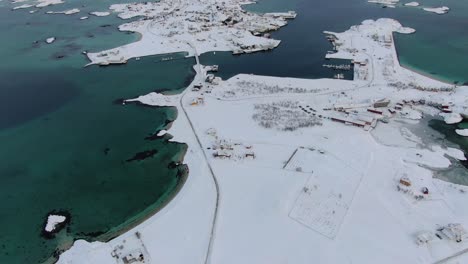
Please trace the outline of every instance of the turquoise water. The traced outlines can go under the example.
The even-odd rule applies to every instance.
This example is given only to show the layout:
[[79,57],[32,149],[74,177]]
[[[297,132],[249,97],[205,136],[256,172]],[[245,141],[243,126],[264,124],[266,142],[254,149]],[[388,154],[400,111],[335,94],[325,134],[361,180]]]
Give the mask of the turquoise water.
[[[148,138],[177,117],[173,108],[156,108],[117,104],[113,102],[121,98],[131,98],[154,91],[175,91],[185,87],[194,75],[192,68],[193,60],[179,60],[162,63],[157,56],[145,58],[120,67],[81,67],[87,62],[81,52],[85,50],[99,50],[135,40],[137,35],[119,33],[115,28],[122,21],[114,17],[91,17],[83,22],[77,19],[84,14],[69,16],[38,13],[31,15],[24,11],[11,12],[8,7],[1,7],[0,14],[2,21],[0,28],[5,36],[12,36],[9,40],[0,42],[0,53],[3,62],[0,66],[0,143],[0,176],[2,180],[0,187],[0,225],[7,228],[1,229],[0,244],[0,263],[39,263],[49,259],[56,250],[68,246],[75,239],[81,238],[106,240],[152,213],[172,196],[186,175],[186,166],[174,164],[179,161],[186,148],[184,144],[167,142],[168,136],[152,139]],[[54,239],[48,240],[40,236],[46,216],[51,210],[65,210],[71,214],[71,224]],[[141,161],[130,161],[137,153],[156,150],[153,156]],[[44,39],[51,36],[57,37],[57,41],[51,45],[44,44]],[[75,6],[71,3],[47,9],[64,10]],[[109,1],[96,3],[104,7],[108,5]],[[94,11],[99,7],[87,8]]]
[[[0,178],[0,225],[6,227],[0,238],[0,263],[36,263],[46,261],[58,248],[65,248],[73,239],[106,240],[145,218],[166,202],[179,188],[187,167],[177,164],[186,149],[185,145],[168,142],[168,136],[151,140],[149,137],[175,119],[177,114],[173,108],[157,108],[116,104],[119,99],[134,97],[154,91],[172,93],[181,91],[193,77],[193,59],[162,62],[155,56],[130,61],[127,65],[108,67],[81,67],[87,63],[83,51],[97,51],[135,41],[139,36],[116,31],[121,22],[115,15],[78,20],[90,11],[103,11],[112,3],[127,2],[123,0],[109,1],[71,0],[64,4],[45,8],[34,14],[29,14],[28,10],[12,11],[10,3],[0,2],[1,31],[5,37],[0,44],[0,97],[3,101],[0,105]],[[282,40],[282,44],[274,51],[235,57],[227,53],[206,54],[201,57],[203,64],[220,64],[220,75],[226,78],[241,72],[269,75],[311,78],[331,77],[332,72],[322,67],[326,51],[332,49],[321,31],[328,30],[341,32],[367,18],[393,17],[418,30],[417,34],[396,36],[401,60],[409,66],[436,73],[437,77],[463,82],[467,78],[462,69],[467,63],[460,54],[468,54],[466,42],[466,3],[454,0],[444,0],[451,7],[460,6],[447,15],[441,16],[407,8],[384,9],[363,0],[295,1],[263,0],[257,5],[249,5],[248,9],[255,12],[296,10],[299,16],[283,29],[273,33],[273,37]],[[67,210],[72,216],[71,224],[54,239],[46,240],[40,236],[45,216],[52,210]],[[79,7],[83,12],[71,16],[43,14],[49,10],[65,10]],[[145,151],[156,152],[153,156],[141,161],[129,161],[137,154]],[[47,45],[44,41],[47,37],[58,37],[55,43]],[[439,56],[442,50],[443,56],[437,58],[437,65],[424,56]],[[447,41],[437,41],[442,34]]]
[[451,8],[448,14],[440,15],[427,12],[417,8],[398,8],[394,9],[395,17],[405,25],[415,28],[417,30],[416,34],[408,35],[396,35],[396,43],[401,63],[409,68],[426,73],[435,78],[448,82],[461,84],[468,83],[468,49],[468,2],[456,0],[432,0],[428,1],[423,1],[425,6],[447,6]]

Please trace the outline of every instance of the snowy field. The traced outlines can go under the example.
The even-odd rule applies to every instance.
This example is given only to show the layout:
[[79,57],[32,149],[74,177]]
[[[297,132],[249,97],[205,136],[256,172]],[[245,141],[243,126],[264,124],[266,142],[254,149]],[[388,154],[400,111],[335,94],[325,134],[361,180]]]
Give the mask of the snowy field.
[[[423,115],[445,113],[468,114],[468,87],[457,87],[427,78],[400,67],[393,42],[393,34],[415,32],[390,19],[367,20],[343,33],[325,32],[339,51],[326,57],[352,59],[355,64],[355,80],[324,79],[312,80],[246,75],[237,75],[228,80],[206,81],[206,68],[196,65],[196,78],[182,94],[169,96],[153,93],[133,99],[148,105],[176,106],[180,112],[169,132],[175,141],[187,143],[189,147],[184,162],[189,165],[190,173],[187,182],[173,201],[154,216],[135,228],[107,243],[76,241],[73,247],[61,255],[59,263],[115,263],[132,252],[139,252],[156,263],[378,263],[468,263],[468,244],[465,230],[468,226],[468,188],[432,178],[433,169],[449,168],[454,159],[466,159],[460,150],[426,145],[405,127],[407,123],[416,124]],[[121,251],[119,260],[115,256],[116,248]]]
[[318,232],[329,238],[334,238],[338,232],[341,224],[349,209],[363,174],[350,166],[344,161],[339,159],[334,155],[324,150],[316,150],[300,148],[286,168],[290,168],[312,174],[299,195],[289,215],[293,219]]

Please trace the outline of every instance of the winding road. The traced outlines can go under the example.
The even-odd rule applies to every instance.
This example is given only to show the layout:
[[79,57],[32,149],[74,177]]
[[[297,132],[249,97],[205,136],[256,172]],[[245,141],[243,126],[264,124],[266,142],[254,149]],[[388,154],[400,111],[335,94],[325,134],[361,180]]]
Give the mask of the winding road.
[[[216,177],[200,139],[186,110],[183,103],[185,95],[187,94],[190,89],[190,85],[189,87],[185,89],[181,96],[179,101],[179,105],[183,112],[194,134],[201,151],[202,151],[205,160],[210,172],[213,182],[215,186],[216,194],[216,200],[215,205],[212,222],[210,237],[204,262],[206,264],[210,263],[213,244],[215,235],[218,211],[220,200],[220,191],[218,181]],[[205,75],[199,60],[199,55],[195,47],[192,43],[188,42],[186,43],[194,49],[194,54],[196,61],[197,66],[196,75],[193,81],[192,80],[192,85],[196,83],[203,83]]]

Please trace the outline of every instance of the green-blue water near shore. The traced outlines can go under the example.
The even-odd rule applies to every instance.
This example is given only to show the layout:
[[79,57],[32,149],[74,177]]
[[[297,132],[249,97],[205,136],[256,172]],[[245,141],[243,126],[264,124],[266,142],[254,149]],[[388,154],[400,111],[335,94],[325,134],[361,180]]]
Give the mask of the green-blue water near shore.
[[[48,260],[58,248],[69,246],[72,241],[77,238],[106,240],[138,222],[153,212],[171,197],[183,181],[186,173],[186,166],[177,165],[186,148],[184,144],[170,143],[167,136],[160,138],[148,138],[177,117],[173,108],[153,108],[113,103],[120,98],[129,98],[155,91],[177,90],[185,87],[193,76],[193,59],[161,63],[157,56],[145,58],[120,67],[95,67],[81,68],[87,62],[81,51],[86,50],[99,50],[134,41],[137,35],[120,33],[115,29],[122,21],[114,17],[92,17],[88,20],[78,20],[80,14],[71,16],[59,15],[44,15],[45,10],[63,10],[76,6],[76,1],[59,6],[43,9],[33,15],[24,11],[10,11],[8,6],[0,7],[0,30],[5,37],[0,44],[0,53],[2,60],[0,67],[0,140],[1,144],[0,153],[0,224],[3,228],[0,237],[0,263],[38,263]],[[40,236],[47,213],[52,210],[67,210],[71,216],[71,224],[51,241]],[[95,3],[90,8],[82,7],[87,2],[79,1],[83,12],[106,9],[110,1]],[[137,153],[156,150],[147,159],[130,161]],[[46,37],[58,37],[55,43],[48,45],[44,42]]]
[[[153,57],[131,62],[127,65],[107,68],[93,67],[82,69],[87,60],[80,53],[85,50],[95,51],[113,47],[136,40],[137,34],[120,33],[115,29],[122,21],[114,16],[78,20],[90,11],[104,11],[110,4],[127,1],[108,1],[70,0],[64,4],[42,9],[34,14],[27,14],[28,10],[12,11],[9,2],[0,2],[1,29],[5,40],[0,43],[0,53],[3,63],[0,67],[0,95],[3,100],[0,111],[0,142],[2,143],[0,173],[2,184],[0,192],[1,224],[8,227],[0,237],[0,263],[37,263],[49,258],[59,244],[65,244],[74,238],[105,239],[132,225],[128,221],[143,219],[171,195],[180,181],[177,176],[185,167],[168,166],[179,159],[186,146],[167,142],[166,138],[151,141],[143,139],[165,126],[166,122],[175,118],[175,111],[167,108],[147,108],[134,105],[123,106],[111,103],[116,99],[133,97],[155,90],[180,90],[193,75],[192,68],[193,60],[182,60],[160,63]],[[257,12],[295,10],[300,15],[286,27],[273,33],[273,37],[284,41],[275,51],[234,57],[226,53],[206,54],[201,62],[221,64],[221,76],[226,78],[240,72],[310,78],[331,77],[330,72],[322,67],[324,55],[331,47],[322,34],[323,30],[342,31],[369,18],[392,17],[419,31],[414,35],[396,35],[401,62],[411,67],[418,67],[427,72],[436,71],[438,77],[461,81],[466,80],[461,70],[466,63],[460,54],[468,54],[464,46],[456,45],[455,52],[444,41],[436,41],[446,30],[445,25],[451,29],[446,36],[454,43],[464,43],[466,14],[466,3],[447,0],[453,9],[449,14],[441,16],[415,9],[405,8],[385,9],[362,0],[295,1],[263,0],[258,4],[246,8]],[[46,213],[55,209],[67,209],[72,215],[71,227],[53,240],[45,240],[39,236]],[[138,152],[153,149],[160,151],[154,157],[140,162],[125,162]],[[71,16],[43,14],[49,10],[65,10],[79,6],[82,12]],[[424,52],[432,56],[443,51],[443,61],[438,60],[437,70],[430,69],[435,63],[426,60]],[[56,36],[58,41],[49,45],[43,43],[46,37]],[[442,23],[433,30],[429,24]],[[447,64],[457,66],[452,69],[445,68]],[[107,236],[98,236],[103,231]]]

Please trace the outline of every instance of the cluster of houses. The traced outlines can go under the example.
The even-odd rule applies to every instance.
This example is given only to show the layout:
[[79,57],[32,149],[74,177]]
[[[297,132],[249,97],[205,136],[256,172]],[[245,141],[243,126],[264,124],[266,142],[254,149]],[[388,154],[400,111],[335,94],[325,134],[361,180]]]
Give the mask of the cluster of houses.
[[214,140],[212,146],[208,149],[212,151],[212,157],[220,159],[230,159],[237,160],[249,158],[252,159],[256,158],[255,152],[253,150],[253,146],[248,144],[244,144],[239,142],[234,142],[230,140],[219,139],[216,131],[214,128],[211,128],[206,131],[206,134],[211,136]]
[[[206,93],[211,93],[211,91],[213,87],[213,85],[217,85],[223,80],[219,77],[216,77],[213,73],[208,73],[206,76],[205,81],[205,85],[202,83],[198,83],[194,84],[192,88],[192,92],[200,92],[198,96],[190,100],[190,104],[191,106],[195,106],[204,105],[205,101],[203,95]],[[219,68],[218,65],[213,65],[211,66],[205,66],[205,68],[206,72],[217,72]]]
[[392,47],[393,41],[392,34],[378,34],[376,33],[371,36],[371,37],[374,41],[378,42],[384,45],[385,47],[390,48]]
[[213,151],[213,157],[223,159],[237,159],[235,160],[249,158],[255,159],[255,153],[253,149],[252,145],[245,145],[241,143],[234,143],[230,141],[224,140],[216,140],[210,149]]
[[368,131],[376,127],[377,122],[388,123],[390,118],[399,112],[403,115],[407,116],[412,119],[418,119],[421,117],[419,111],[411,111],[403,109],[406,105],[412,109],[415,106],[426,105],[438,108],[442,112],[447,113],[451,113],[452,111],[450,103],[446,104],[443,104],[428,102],[424,99],[406,99],[395,103],[394,105],[390,106],[390,100],[384,98],[379,100],[359,103],[337,103],[330,107],[323,108],[324,112],[318,112],[312,109],[301,107],[301,110],[311,115],[347,125],[356,126]]
[[444,239],[458,243],[465,242],[468,238],[468,233],[462,224],[458,223],[450,223],[446,225],[438,228],[437,227],[436,232],[424,231],[419,232],[415,234],[415,242],[419,245],[423,245],[433,241],[436,237],[441,240],[445,240]]
[[122,264],[139,264],[150,263],[149,259],[145,257],[147,254],[144,248],[143,243],[140,238],[141,234],[139,232],[135,232],[135,237],[129,237],[129,240],[124,240],[122,244],[118,244],[118,245],[114,247],[113,251],[111,252],[111,256],[116,259],[116,262]]
[[371,129],[376,127],[378,120],[385,121],[384,114],[382,110],[378,109],[379,108],[388,106],[390,101],[386,99],[376,100],[374,103],[367,102],[365,103],[356,103],[338,104],[334,104],[333,107],[324,108],[323,110],[328,111],[333,110],[337,113],[333,115],[324,115],[323,117],[332,121],[363,128],[364,130],[368,131]]
[[115,51],[103,52],[100,53],[96,56],[99,57],[107,57],[109,58],[105,61],[102,61],[98,64],[101,66],[106,66],[110,64],[126,64],[127,62],[127,61],[124,56],[118,56],[120,52],[119,50],[113,50]]

